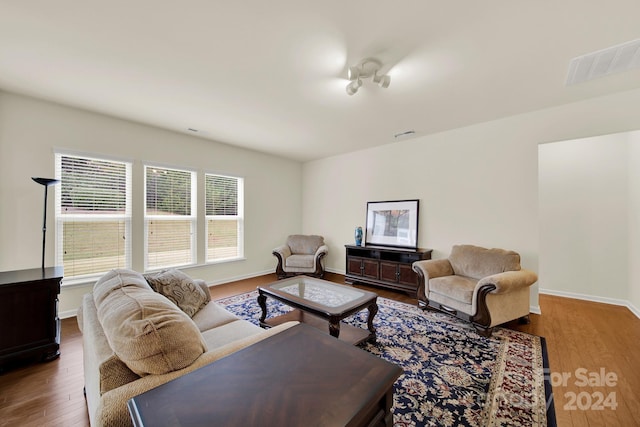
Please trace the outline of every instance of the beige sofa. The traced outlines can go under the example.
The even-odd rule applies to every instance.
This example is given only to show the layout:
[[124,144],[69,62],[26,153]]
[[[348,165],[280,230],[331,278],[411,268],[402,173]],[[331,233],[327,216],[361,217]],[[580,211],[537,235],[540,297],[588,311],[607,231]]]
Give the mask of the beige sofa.
[[494,326],[516,319],[524,323],[529,323],[530,294],[529,287],[537,281],[537,276],[534,272],[520,268],[520,254],[513,251],[495,248],[489,249],[472,245],[454,245],[448,259],[428,260],[414,262],[412,267],[419,277],[418,299],[421,307],[441,310],[471,322],[481,335],[490,336]]
[[208,288],[203,281],[193,280],[176,270],[145,276],[130,270],[113,270],[100,279],[95,285],[92,293],[84,295],[77,319],[83,336],[85,391],[91,426],[132,426],[126,405],[130,398],[192,371],[275,334],[297,323],[291,322],[266,331],[228,312],[223,306],[211,301]]

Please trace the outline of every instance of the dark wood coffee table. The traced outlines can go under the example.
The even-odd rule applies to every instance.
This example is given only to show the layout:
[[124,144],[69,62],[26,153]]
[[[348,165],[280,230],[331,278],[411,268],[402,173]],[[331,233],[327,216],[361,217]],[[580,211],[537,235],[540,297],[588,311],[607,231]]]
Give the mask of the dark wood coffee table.
[[[322,330],[327,331],[327,321],[330,335],[352,344],[357,344],[364,341],[376,342],[376,333],[373,320],[378,310],[377,301],[377,294],[348,286],[340,285],[327,281],[302,275],[271,283],[267,285],[258,287],[258,302],[262,310],[260,322],[263,327],[269,327],[293,320],[308,324]],[[290,312],[267,320],[267,308],[266,301],[267,297],[273,298],[295,309]],[[349,325],[340,321],[366,308],[368,309],[367,330]]]
[[351,345],[340,341],[307,325],[300,324],[129,400],[128,406],[134,426],[157,426],[164,425],[189,426],[392,426],[393,383],[403,373],[399,367]]

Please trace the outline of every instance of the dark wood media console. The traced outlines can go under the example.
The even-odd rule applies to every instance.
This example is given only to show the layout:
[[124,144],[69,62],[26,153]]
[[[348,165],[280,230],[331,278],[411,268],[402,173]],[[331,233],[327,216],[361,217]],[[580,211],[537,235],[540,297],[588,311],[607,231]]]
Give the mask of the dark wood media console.
[[365,246],[345,245],[346,251],[346,270],[345,281],[352,284],[357,282],[399,290],[405,291],[415,297],[418,287],[418,277],[411,267],[414,261],[431,259],[432,249],[409,249],[374,246]]
[[55,359],[60,355],[59,349],[60,341],[60,321],[58,315],[58,296],[63,275],[63,267],[49,267],[44,269],[38,268],[23,270],[0,272],[0,372],[15,362],[25,359],[47,361]]

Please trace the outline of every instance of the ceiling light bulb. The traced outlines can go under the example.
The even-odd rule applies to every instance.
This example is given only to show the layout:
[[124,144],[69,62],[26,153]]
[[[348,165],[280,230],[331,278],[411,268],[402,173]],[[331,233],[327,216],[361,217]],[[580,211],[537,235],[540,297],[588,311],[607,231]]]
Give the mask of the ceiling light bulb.
[[383,88],[388,88],[390,83],[390,76],[386,75],[382,76],[380,76],[378,81],[375,83],[378,83],[379,86]]
[[348,95],[354,95],[362,84],[362,80],[358,79],[354,81],[353,81],[346,86],[346,91]]
[[357,67],[353,66],[348,68],[348,78],[350,81],[354,81],[358,79],[360,75],[360,69]]

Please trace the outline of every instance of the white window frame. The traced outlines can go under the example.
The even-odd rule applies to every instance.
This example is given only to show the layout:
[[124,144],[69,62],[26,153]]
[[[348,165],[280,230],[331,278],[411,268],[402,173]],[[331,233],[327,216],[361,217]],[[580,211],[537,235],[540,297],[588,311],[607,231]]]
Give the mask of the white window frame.
[[[155,271],[169,268],[182,267],[196,265],[197,253],[197,173],[193,170],[187,168],[146,163],[144,166],[144,261],[144,271]],[[166,170],[171,170],[190,173],[191,177],[191,192],[190,215],[149,215],[147,212],[147,169]],[[152,221],[188,221],[190,222],[190,239],[189,260],[186,262],[181,262],[169,263],[161,265],[151,265],[149,249],[149,226]]]
[[[207,264],[220,263],[244,259],[244,179],[240,177],[216,173],[205,173],[205,235],[206,239],[205,260]],[[227,178],[235,179],[237,183],[237,215],[206,215],[206,206],[208,202],[207,197],[206,186],[207,176],[217,176]],[[209,253],[209,221],[213,220],[222,221],[228,220],[233,221],[237,221],[237,255],[229,257],[210,258]]]
[[[64,223],[72,223],[110,221],[124,221],[125,226],[124,235],[124,265],[113,265],[112,268],[131,268],[132,260],[131,229],[132,225],[132,162],[120,159],[61,151],[55,151],[55,163],[56,179],[62,180],[62,158],[67,157],[97,161],[119,163],[125,165],[125,213],[111,214],[67,214],[62,212],[62,182],[55,190],[55,218],[56,228],[55,233],[56,237],[55,252],[56,264],[64,266]],[[72,284],[78,282],[84,282],[88,279],[98,278],[109,270],[100,271],[72,276],[68,267],[65,271],[64,284]]]

